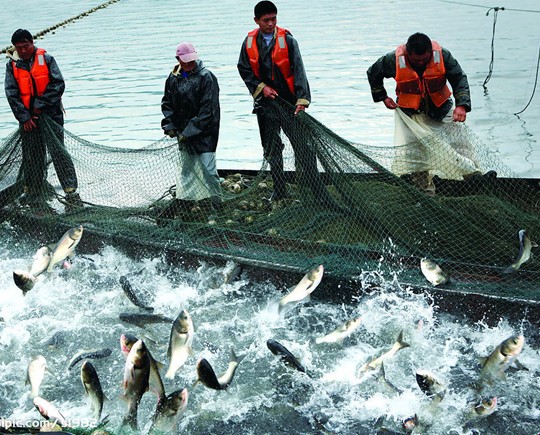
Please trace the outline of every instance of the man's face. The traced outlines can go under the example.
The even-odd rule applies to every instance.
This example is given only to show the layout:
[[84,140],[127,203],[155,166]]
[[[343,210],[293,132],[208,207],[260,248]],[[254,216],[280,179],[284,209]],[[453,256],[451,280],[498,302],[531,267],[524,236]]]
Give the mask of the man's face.
[[257,24],[262,32],[266,34],[272,34],[275,29],[277,21],[277,13],[271,13],[269,14],[265,14],[258,18],[255,17],[254,19]]
[[178,59],[182,70],[186,72],[190,72],[195,69],[196,65],[196,61],[186,62],[181,61],[178,57]]
[[413,68],[425,69],[425,68],[429,62],[432,56],[432,54],[431,50],[421,54],[411,53],[407,53],[407,55],[409,62]]
[[15,45],[16,50],[20,58],[24,60],[30,60],[34,54],[35,48],[33,41],[24,40],[26,41],[17,42]]

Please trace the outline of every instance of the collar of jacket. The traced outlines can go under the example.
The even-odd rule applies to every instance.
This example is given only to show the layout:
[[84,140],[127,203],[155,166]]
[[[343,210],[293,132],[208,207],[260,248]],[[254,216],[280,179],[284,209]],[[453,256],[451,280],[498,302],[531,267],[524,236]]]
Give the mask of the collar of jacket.
[[[190,76],[194,74],[199,72],[203,67],[202,61],[199,59],[200,60],[196,60],[196,66],[192,71],[188,72],[188,76]],[[171,74],[175,76],[181,76],[181,66],[179,63],[174,66],[172,71]]]

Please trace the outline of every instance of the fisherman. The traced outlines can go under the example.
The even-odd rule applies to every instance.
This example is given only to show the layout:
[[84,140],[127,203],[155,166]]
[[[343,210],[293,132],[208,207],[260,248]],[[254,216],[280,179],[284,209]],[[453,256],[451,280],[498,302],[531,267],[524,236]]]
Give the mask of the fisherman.
[[[35,46],[30,31],[18,28],[13,34],[11,40],[15,50],[8,52],[9,61],[6,66],[5,87],[6,96],[15,117],[19,122],[20,126],[22,153],[22,162],[19,176],[23,182],[25,195],[19,201],[38,209],[45,205],[47,166],[47,150],[51,158],[59,180],[64,191],[67,208],[75,208],[83,205],[77,190],[78,182],[72,159],[65,148],[63,128],[64,120],[63,108],[61,99],[65,88],[64,80],[55,59],[43,49]],[[57,141],[45,141],[42,133],[42,115],[47,115],[61,127],[53,128]]]
[[284,145],[280,136],[280,129],[288,136],[295,153],[296,169],[305,180],[305,184],[312,189],[317,200],[327,203],[331,201],[324,185],[320,179],[317,168],[316,156],[312,150],[295,135],[298,131],[297,119],[289,119],[289,114],[283,114],[287,119],[280,118],[280,114],[276,113],[272,101],[279,97],[295,106],[294,115],[306,110],[310,103],[310,89],[298,44],[289,31],[277,26],[277,7],[270,1],[260,1],[254,8],[254,20],[258,27],[249,32],[242,45],[237,66],[241,77],[254,99],[254,112],[257,116],[264,157],[269,162],[274,188],[270,201],[279,201],[287,196],[286,181],[284,171],[283,155]]
[[179,211],[189,209],[194,205],[194,201],[205,200],[200,204],[221,208],[221,189],[216,164],[216,150],[218,142],[220,119],[219,88],[217,79],[203,64],[191,42],[181,42],[176,49],[176,58],[178,62],[166,80],[164,93],[161,103],[161,109],[164,116],[161,125],[166,135],[178,141],[180,164],[176,188],[176,199],[162,213],[160,217],[171,218]]
[[[381,57],[366,71],[374,102],[382,101],[387,108],[395,111],[395,138],[396,154],[391,170],[398,175],[410,174],[411,181],[420,189],[431,195],[436,194],[433,179],[434,172],[440,173],[445,178],[461,180],[472,174],[477,175],[481,174],[472,145],[467,141],[460,138],[459,142],[453,143],[449,140],[448,147],[440,148],[434,146],[426,147],[419,139],[434,133],[454,122],[464,123],[467,114],[471,109],[470,91],[467,76],[451,53],[423,33],[415,33],[409,37],[407,43],[399,46],[393,51]],[[397,101],[389,97],[383,84],[384,78],[394,78],[396,82]],[[455,100],[455,106],[451,97],[452,93],[447,83],[451,85]]]

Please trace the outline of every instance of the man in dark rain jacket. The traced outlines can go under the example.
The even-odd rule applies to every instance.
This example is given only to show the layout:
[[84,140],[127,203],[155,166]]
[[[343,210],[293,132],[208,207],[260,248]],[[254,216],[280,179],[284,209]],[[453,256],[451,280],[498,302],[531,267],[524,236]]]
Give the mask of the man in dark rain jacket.
[[257,117],[264,156],[270,165],[274,188],[271,200],[279,200],[287,196],[283,164],[283,144],[280,137],[280,128],[287,135],[294,150],[297,169],[301,169],[306,177],[317,198],[324,201],[326,197],[326,192],[319,178],[317,170],[316,157],[294,134],[294,122],[281,123],[277,116],[268,105],[278,96],[295,106],[294,116],[309,106],[311,97],[310,90],[298,44],[288,30],[277,27],[277,8],[271,1],[260,1],[254,8],[254,19],[259,27],[250,32],[243,42],[237,66],[241,77],[255,101],[255,112]]
[[213,206],[219,208],[221,204],[221,188],[217,171],[215,155],[218,141],[220,122],[219,88],[217,80],[213,73],[204,67],[193,45],[189,42],[182,42],[176,49],[177,64],[167,78],[161,107],[164,118],[161,125],[166,135],[177,139],[180,152],[180,165],[176,188],[176,198],[161,217],[173,217],[177,210],[191,207],[194,201],[210,199]]
[[6,66],[5,89],[6,96],[14,115],[19,122],[22,142],[22,160],[21,173],[25,194],[21,202],[33,206],[39,207],[43,205],[47,165],[47,150],[51,157],[59,180],[66,195],[65,199],[68,206],[75,207],[83,206],[77,190],[77,177],[72,160],[65,148],[62,129],[55,130],[58,140],[55,144],[45,143],[39,132],[42,113],[47,115],[63,128],[64,121],[62,101],[65,85],[62,75],[54,58],[44,50],[35,46],[29,30],[19,29],[12,36],[11,41],[15,48],[15,52],[8,52],[10,59]]
[[[445,178],[458,179],[480,172],[471,144],[467,142],[451,143],[445,152],[451,152],[452,156],[432,155],[438,150],[425,148],[417,139],[422,136],[433,132],[438,128],[453,122],[464,122],[467,114],[471,109],[471,101],[468,80],[460,65],[450,52],[424,34],[416,33],[409,37],[407,43],[381,57],[366,71],[374,102],[383,102],[388,109],[396,110],[395,118],[396,124],[395,145],[399,147],[408,143],[407,150],[396,151],[396,159],[393,165],[393,170],[397,175],[410,174],[413,182],[428,194],[434,194],[435,187],[432,181],[432,172],[443,171]],[[396,84],[397,102],[389,97],[383,83],[384,78],[395,78]],[[444,160],[447,168],[433,167],[436,160]],[[451,85],[455,100],[454,104],[447,82]]]

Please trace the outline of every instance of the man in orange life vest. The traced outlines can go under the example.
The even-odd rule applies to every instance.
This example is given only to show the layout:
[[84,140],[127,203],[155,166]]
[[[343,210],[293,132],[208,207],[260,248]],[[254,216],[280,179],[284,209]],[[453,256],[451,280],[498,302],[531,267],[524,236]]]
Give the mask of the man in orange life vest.
[[61,73],[54,58],[43,49],[34,46],[32,34],[27,30],[19,29],[13,33],[11,41],[15,48],[14,52],[8,52],[10,59],[6,66],[5,89],[6,96],[15,117],[19,122],[20,126],[22,149],[22,162],[19,176],[24,184],[25,194],[21,201],[29,205],[38,207],[44,204],[47,169],[47,150],[51,158],[61,185],[66,195],[67,206],[76,207],[83,205],[77,192],[77,178],[73,162],[64,145],[62,128],[53,128],[58,139],[56,144],[45,143],[40,133],[40,118],[44,113],[62,127],[64,123],[63,110],[61,98],[66,87]]
[[[458,179],[479,173],[479,167],[471,145],[464,140],[457,143],[449,143],[450,147],[445,149],[453,156],[430,156],[430,152],[437,152],[423,146],[417,139],[424,134],[434,132],[442,126],[454,122],[464,122],[467,114],[471,109],[470,91],[467,76],[450,52],[424,34],[416,33],[409,37],[407,42],[379,59],[368,69],[367,74],[374,102],[382,101],[387,108],[393,110],[399,108],[395,114],[396,125],[395,144],[399,149],[403,149],[402,145],[408,144],[405,150],[397,151],[392,170],[398,175],[410,174],[412,181],[421,189],[432,196],[436,192],[432,179],[432,172],[442,171],[440,167],[434,167],[435,161],[443,159],[454,162],[445,166],[445,178]],[[388,96],[383,84],[384,78],[395,78],[396,84],[397,102]],[[455,100],[455,107],[452,99],[447,80],[451,85]]]
[[314,192],[317,201],[330,202],[324,185],[320,179],[317,169],[316,157],[313,150],[309,150],[308,144],[302,143],[295,136],[296,119],[291,119],[284,114],[276,113],[276,107],[271,104],[278,96],[295,107],[294,116],[306,109],[310,103],[310,90],[298,44],[289,31],[277,26],[277,7],[270,1],[260,1],[254,8],[254,20],[259,27],[250,32],[243,42],[237,66],[241,77],[254,99],[254,112],[257,116],[261,140],[265,159],[269,162],[274,186],[274,191],[270,199],[275,202],[287,196],[286,183],[283,164],[283,153],[284,145],[280,137],[280,129],[286,134],[290,141],[295,153],[295,161],[297,172],[301,174],[299,182],[304,184]]

